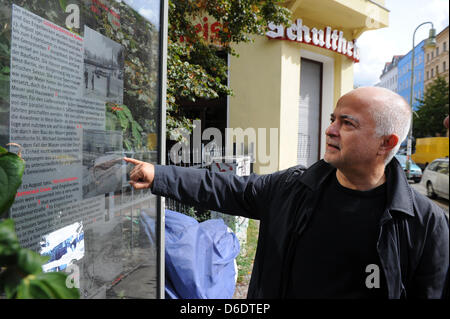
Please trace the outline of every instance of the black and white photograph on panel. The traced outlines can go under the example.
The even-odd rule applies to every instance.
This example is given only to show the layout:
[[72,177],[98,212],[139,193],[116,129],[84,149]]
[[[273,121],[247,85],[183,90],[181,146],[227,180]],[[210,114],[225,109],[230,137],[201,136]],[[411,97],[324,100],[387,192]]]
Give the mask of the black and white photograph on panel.
[[123,104],[123,94],[124,54],[124,50],[123,46],[95,31],[85,25],[84,50],[84,61],[83,80],[84,78],[83,88],[84,96],[100,100],[107,102],[111,102],[119,104]]

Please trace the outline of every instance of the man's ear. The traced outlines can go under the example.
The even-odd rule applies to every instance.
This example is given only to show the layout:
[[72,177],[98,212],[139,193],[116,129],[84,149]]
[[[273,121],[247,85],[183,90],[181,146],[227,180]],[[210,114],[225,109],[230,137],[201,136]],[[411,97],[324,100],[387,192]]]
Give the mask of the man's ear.
[[394,134],[390,134],[392,135],[383,136],[382,139],[382,144],[380,145],[379,152],[380,155],[389,153],[400,141],[398,135]]

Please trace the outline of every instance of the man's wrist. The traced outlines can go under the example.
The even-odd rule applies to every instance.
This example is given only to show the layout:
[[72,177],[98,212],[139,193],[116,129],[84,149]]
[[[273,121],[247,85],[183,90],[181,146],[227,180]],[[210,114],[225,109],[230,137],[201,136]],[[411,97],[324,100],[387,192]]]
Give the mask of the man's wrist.
[[158,185],[161,183],[158,183],[158,179],[160,174],[158,174],[158,171],[160,171],[160,168],[164,166],[160,165],[153,164],[154,168],[154,174],[152,182],[150,183],[150,187],[149,187],[152,193],[156,193],[155,192],[159,193],[161,191],[158,189]]

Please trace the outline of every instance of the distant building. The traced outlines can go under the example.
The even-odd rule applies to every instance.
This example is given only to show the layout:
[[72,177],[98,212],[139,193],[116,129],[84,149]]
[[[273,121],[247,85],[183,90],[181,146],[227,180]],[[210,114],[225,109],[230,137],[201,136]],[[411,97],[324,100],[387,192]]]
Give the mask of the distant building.
[[411,50],[399,60],[397,68],[398,68],[398,93],[403,97],[410,103],[410,99],[411,85],[413,85],[412,106],[413,110],[417,110],[419,104],[417,100],[423,98],[424,88],[424,70],[425,66],[424,55],[424,46],[425,40],[422,40],[414,49],[414,82],[415,83],[411,84],[411,68],[412,50]]
[[425,64],[425,82],[424,80],[425,89],[426,91],[427,86],[439,75],[445,78],[448,84],[449,80],[449,55],[448,51],[449,39],[449,25],[436,36],[436,48],[425,48],[425,55],[426,59]]
[[391,62],[386,62],[381,76],[380,77],[380,82],[375,86],[378,86],[386,88],[395,92],[398,92],[398,63],[401,57],[404,57],[401,55],[394,55]]

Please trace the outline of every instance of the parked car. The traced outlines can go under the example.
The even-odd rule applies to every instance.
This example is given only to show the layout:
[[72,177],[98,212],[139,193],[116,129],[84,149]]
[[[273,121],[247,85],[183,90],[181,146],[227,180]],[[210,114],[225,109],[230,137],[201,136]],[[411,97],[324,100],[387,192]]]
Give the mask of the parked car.
[[440,158],[435,160],[428,165],[424,171],[421,184],[426,188],[427,192],[427,196],[431,198],[435,198],[439,196],[444,198],[449,199],[449,161],[448,157],[446,158]]
[[[411,177],[408,179],[412,180],[417,183],[421,181],[422,175],[422,171],[420,167],[412,160],[411,161],[411,165],[410,169],[411,173]],[[405,172],[406,174],[406,163],[407,157],[406,155],[402,155],[397,153],[395,156],[396,158],[399,162],[402,168]]]

